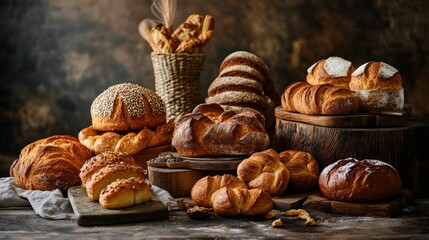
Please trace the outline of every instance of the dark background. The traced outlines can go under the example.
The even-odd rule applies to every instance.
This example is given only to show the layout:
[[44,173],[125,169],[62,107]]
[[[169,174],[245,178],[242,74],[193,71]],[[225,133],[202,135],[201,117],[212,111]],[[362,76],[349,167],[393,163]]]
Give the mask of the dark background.
[[[25,145],[39,139],[58,134],[69,134],[76,137],[81,129],[91,124],[89,109],[94,98],[105,89],[114,84],[126,82],[133,82],[154,90],[154,79],[149,46],[138,34],[137,29],[140,20],[154,17],[150,11],[151,0],[1,0],[0,8],[0,176],[6,175],[11,163]],[[385,0],[370,1],[356,0],[319,1],[301,0],[179,0],[175,24],[176,28],[191,13],[209,14],[214,16],[216,23],[214,36],[205,48],[206,60],[201,76],[201,90],[202,100],[207,94],[207,88],[218,73],[218,65],[230,53],[240,50],[247,50],[259,56],[266,62],[280,94],[290,82],[305,80],[306,69],[318,60],[332,56],[340,56],[352,62],[355,67],[371,60],[379,60],[390,64],[399,70],[403,78],[407,104],[411,104],[414,115],[429,119],[429,54],[429,1]]]

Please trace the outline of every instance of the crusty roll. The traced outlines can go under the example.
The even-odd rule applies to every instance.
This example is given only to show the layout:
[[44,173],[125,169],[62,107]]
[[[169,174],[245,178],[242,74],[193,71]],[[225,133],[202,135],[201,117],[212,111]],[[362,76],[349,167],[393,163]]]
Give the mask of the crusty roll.
[[136,165],[134,158],[127,153],[107,151],[102,153],[98,154],[85,162],[80,170],[79,178],[81,179],[82,185],[85,189],[86,185],[86,182],[91,178],[93,174],[97,172],[102,168],[108,165],[113,164]]
[[281,103],[284,110],[291,112],[297,112],[309,115],[342,115],[353,114],[357,112],[359,108],[359,99],[352,91],[334,86],[329,84],[311,85],[306,82],[296,82],[289,85],[282,94]]
[[81,181],[79,176],[80,170],[86,160],[91,159],[92,153],[74,137],[65,135],[55,135],[44,139],[41,139],[26,146],[22,149],[18,159],[13,162],[10,169],[10,175],[15,178],[21,188],[31,190],[50,190],[59,189],[65,194],[68,188],[72,186],[80,185]]
[[301,151],[291,150],[287,150],[280,153],[279,154],[281,162],[285,165],[289,172],[290,176],[290,181],[287,189],[294,191],[306,191],[311,189],[317,186],[319,174],[319,169],[318,164],[316,160],[313,155],[307,152]]
[[402,79],[398,70],[386,63],[372,61],[362,65],[352,73],[351,83],[350,81],[350,90],[354,91],[360,100],[360,109],[364,112],[370,112],[374,110],[402,110],[404,106],[404,90],[402,86]]
[[216,104],[200,104],[194,108],[193,113],[182,114],[177,117],[175,121],[175,128],[173,133],[172,144],[176,149],[180,156],[192,157],[213,156],[240,155],[250,155],[255,152],[265,150],[269,144],[269,139],[264,126],[264,117],[256,111],[251,109],[246,109],[239,113],[231,111],[224,111],[220,105]]
[[122,131],[156,127],[166,122],[166,115],[164,102],[157,94],[150,90],[136,84],[126,83],[111,86],[99,95],[93,102],[90,109],[92,120],[92,126],[95,130],[104,131]]
[[318,183],[322,194],[326,197],[333,200],[348,202],[369,203],[377,202],[394,198],[398,196],[402,186],[400,177],[397,171],[390,165],[379,160],[359,160],[352,158],[348,158],[346,159],[342,159],[329,165],[323,169],[319,177]]
[[351,75],[355,68],[353,67],[351,62],[340,57],[333,56],[326,59],[321,60],[317,62],[307,69],[306,81],[312,85],[328,84],[348,89],[351,79]]
[[126,179],[132,177],[137,177],[145,179],[146,177],[142,168],[138,166],[133,165],[115,164],[111,164],[113,165],[108,165],[102,168],[97,172],[87,181],[86,186],[87,194],[90,199],[94,201],[98,200],[101,192],[105,187],[114,181],[118,179]]
[[233,188],[224,187],[214,192],[212,196],[213,208],[214,212],[220,216],[224,217],[243,216],[263,216],[273,209],[273,204],[271,196],[266,192],[261,189],[255,189]]
[[109,131],[107,132],[95,130],[93,126],[86,127],[79,132],[78,137],[79,141],[89,149],[97,154],[107,151],[124,152],[132,155],[136,154],[149,147],[160,146],[168,144],[171,142],[172,135],[174,128],[174,120],[170,120],[169,122],[157,126],[155,130],[145,128],[135,132],[115,132]]
[[110,209],[114,209],[125,208],[140,204],[146,202],[151,201],[152,197],[152,193],[150,184],[146,182],[144,178],[136,178],[132,177],[127,179],[119,179],[111,183],[105,188],[101,191],[99,201],[100,205],[106,208]]
[[280,161],[280,157],[278,153],[273,149],[269,149],[264,151],[255,153],[248,158],[242,161],[237,168],[237,172],[238,178],[247,184],[250,189],[256,188],[260,188],[268,193],[273,196],[279,196],[283,194],[288,186],[289,182],[290,176],[289,172],[285,165]]
[[214,192],[223,187],[234,188],[247,188],[247,185],[238,178],[232,175],[228,174],[223,174],[225,175],[207,176],[202,178],[197,181],[194,185],[191,191],[191,198],[194,205],[202,207],[211,208],[212,206],[211,197]]

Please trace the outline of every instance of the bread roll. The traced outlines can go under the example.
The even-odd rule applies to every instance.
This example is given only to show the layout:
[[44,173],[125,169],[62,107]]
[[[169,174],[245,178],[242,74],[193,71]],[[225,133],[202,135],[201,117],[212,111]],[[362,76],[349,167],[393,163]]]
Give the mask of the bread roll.
[[97,155],[86,161],[80,170],[79,178],[81,179],[82,185],[85,189],[86,185],[86,182],[91,178],[93,174],[97,172],[102,168],[108,165],[115,164],[136,165],[134,158],[129,155],[130,154],[119,152],[115,152],[107,151]]
[[197,181],[192,188],[191,193],[191,198],[194,205],[202,207],[211,208],[212,206],[211,197],[214,192],[223,187],[234,188],[247,188],[247,185],[238,178],[232,175],[228,174],[223,174],[225,175],[207,176],[202,178]]
[[344,115],[353,114],[357,112],[359,108],[359,99],[352,91],[327,84],[315,85],[311,85],[306,82],[296,82],[291,84],[287,87],[282,95],[281,103],[284,110],[291,112],[298,112],[302,114],[313,115]]
[[269,139],[264,126],[264,117],[257,112],[251,109],[246,109],[239,113],[228,111],[224,111],[220,105],[216,104],[199,104],[191,113],[179,115],[175,121],[175,128],[173,134],[172,144],[176,149],[180,156],[193,157],[211,156],[250,155],[255,152],[263,150],[267,148],[269,144]]
[[115,164],[111,164],[113,165],[108,165],[104,167],[94,174],[92,176],[86,183],[86,188],[88,196],[91,200],[96,201],[98,200],[101,192],[106,186],[118,179],[126,179],[132,177],[137,177],[145,179],[146,177],[142,168],[138,166],[133,165]]
[[115,131],[140,130],[144,128],[152,128],[165,123],[166,119],[165,105],[161,98],[155,93],[150,90],[136,84],[126,83],[118,84],[110,87],[100,94],[93,102],[91,106],[92,127],[96,130],[101,131]]
[[287,150],[280,153],[279,154],[281,162],[285,165],[288,170],[290,175],[290,179],[289,184],[287,188],[293,191],[308,191],[317,186],[319,174],[319,169],[318,164],[316,160],[313,155],[307,152],[292,150]]
[[134,205],[138,205],[145,202],[151,201],[152,197],[152,193],[150,184],[146,182],[144,178],[138,178],[133,177],[126,179],[119,179],[111,183],[105,188],[101,191],[99,201],[101,206],[105,208],[112,209],[126,208]]
[[351,158],[343,159],[331,164],[322,170],[318,181],[321,192],[325,197],[334,200],[347,202],[368,203],[372,203],[392,199],[398,196],[402,187],[401,180],[397,171],[390,165],[378,160],[359,160]]
[[326,84],[330,84],[334,86],[348,89],[351,79],[351,75],[355,68],[353,67],[351,62],[340,57],[329,57],[329,58],[321,60],[317,62],[307,69],[307,73],[306,79],[309,84],[314,85]]
[[354,91],[360,100],[360,110],[364,112],[369,112],[381,110],[402,110],[404,106],[404,90],[402,86],[402,79],[398,70],[391,66],[385,63],[372,61],[362,65],[352,73],[351,81],[349,85],[351,90]]
[[26,146],[22,149],[18,159],[13,162],[10,169],[10,175],[15,178],[21,188],[29,190],[37,190],[48,191],[56,189],[60,189],[65,194],[68,188],[72,186],[80,185],[81,181],[79,176],[80,170],[86,160],[91,159],[92,153],[75,138],[71,136],[63,135],[56,135],[43,139],[41,139]]
[[247,184],[250,189],[259,188],[267,192],[273,196],[279,196],[283,194],[288,186],[289,182],[290,176],[289,172],[285,165],[280,161],[280,157],[278,153],[273,149],[269,149],[264,151],[255,153],[248,158],[242,161],[237,168],[237,172],[238,178]]
[[214,212],[220,216],[224,217],[243,216],[263,216],[272,210],[273,204],[271,196],[266,192],[261,189],[256,189],[234,188],[223,187],[212,194],[212,198],[213,208]]

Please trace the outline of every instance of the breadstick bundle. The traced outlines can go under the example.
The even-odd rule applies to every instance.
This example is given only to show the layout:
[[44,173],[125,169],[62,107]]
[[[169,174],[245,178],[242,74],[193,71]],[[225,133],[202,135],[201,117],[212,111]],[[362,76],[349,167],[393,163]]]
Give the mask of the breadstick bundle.
[[184,112],[191,112],[200,102],[200,83],[199,79],[201,70],[205,60],[205,56],[203,48],[211,38],[214,32],[214,20],[212,16],[208,15],[192,14],[181,24],[177,28],[173,28],[173,24],[177,0],[154,0],[151,9],[157,20],[146,19],[141,22],[139,26],[139,31],[141,35],[149,44],[153,50],[151,57],[153,65],[155,78],[155,88],[156,92],[162,99],[166,106],[167,119],[170,120]]

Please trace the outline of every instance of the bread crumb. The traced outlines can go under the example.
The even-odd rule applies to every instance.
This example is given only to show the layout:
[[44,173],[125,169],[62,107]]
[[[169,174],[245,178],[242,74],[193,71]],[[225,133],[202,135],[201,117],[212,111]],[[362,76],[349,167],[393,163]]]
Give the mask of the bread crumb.
[[271,225],[273,226],[271,227],[281,227],[283,224],[282,220],[280,218],[275,220],[274,220]]

